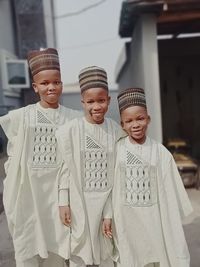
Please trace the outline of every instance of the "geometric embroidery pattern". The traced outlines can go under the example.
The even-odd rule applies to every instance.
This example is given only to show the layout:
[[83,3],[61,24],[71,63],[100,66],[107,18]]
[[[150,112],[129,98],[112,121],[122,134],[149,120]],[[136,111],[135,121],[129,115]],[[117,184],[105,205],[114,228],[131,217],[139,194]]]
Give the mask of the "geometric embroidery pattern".
[[127,164],[142,164],[141,160],[140,160],[133,154],[131,152],[127,151],[127,155],[126,160],[127,158]]
[[107,152],[94,140],[90,137],[86,135],[85,138],[86,146],[84,154],[84,162],[85,160],[84,169],[84,191],[106,191],[109,185],[108,184],[107,156]]
[[37,119],[38,123],[44,123],[51,124],[51,121],[48,120],[43,114],[43,113],[38,110],[37,111]]
[[37,111],[37,121],[36,126],[34,130],[34,138],[33,151],[32,166],[35,167],[55,167],[57,163],[57,141],[55,135],[56,128],[52,122],[47,118],[39,111]]
[[126,205],[130,205],[135,207],[146,206],[150,206],[157,202],[157,191],[156,182],[155,167],[153,166],[146,165],[143,163],[138,159],[139,164],[128,164],[129,161],[130,163],[130,154],[131,154],[135,157],[134,162],[137,162],[137,157],[131,153],[132,152],[127,151],[126,156],[126,164],[125,185],[125,203]]
[[86,148],[89,149],[100,149],[100,146],[97,144],[96,143],[91,137],[87,136],[86,137]]

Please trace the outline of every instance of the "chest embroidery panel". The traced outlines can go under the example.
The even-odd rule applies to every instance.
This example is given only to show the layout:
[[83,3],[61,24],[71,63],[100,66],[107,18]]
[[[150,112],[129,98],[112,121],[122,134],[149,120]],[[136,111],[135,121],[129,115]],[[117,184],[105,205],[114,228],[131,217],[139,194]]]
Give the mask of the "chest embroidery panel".
[[108,153],[104,147],[97,142],[94,138],[90,136],[86,133],[84,137],[84,149],[82,152],[82,160],[84,177],[83,186],[84,191],[106,191],[108,190],[110,186],[108,176],[108,165],[107,163]]
[[123,191],[124,199],[124,204],[129,205],[135,207],[140,207],[151,206],[157,203],[157,187],[156,170],[155,166],[153,166],[144,162],[138,157],[134,154],[127,150],[126,151],[126,156],[124,169],[125,175],[122,177],[126,177],[123,182],[124,193]]
[[33,168],[56,167],[57,165],[57,141],[55,135],[56,127],[54,123],[45,116],[46,115],[41,112],[42,111],[36,110],[36,121],[34,131],[34,140],[33,144],[32,161],[32,166]]

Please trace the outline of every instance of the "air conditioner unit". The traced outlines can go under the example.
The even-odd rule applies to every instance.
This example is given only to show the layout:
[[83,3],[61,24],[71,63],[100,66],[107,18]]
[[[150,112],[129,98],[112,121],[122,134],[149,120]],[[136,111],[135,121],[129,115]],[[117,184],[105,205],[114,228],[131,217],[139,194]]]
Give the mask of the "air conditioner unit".
[[19,59],[14,55],[5,50],[0,50],[0,60],[1,66],[0,71],[1,69],[2,84],[2,88],[5,90],[13,89],[17,88],[20,89],[25,88],[29,88],[30,86],[30,81],[29,76],[28,65],[26,60]]

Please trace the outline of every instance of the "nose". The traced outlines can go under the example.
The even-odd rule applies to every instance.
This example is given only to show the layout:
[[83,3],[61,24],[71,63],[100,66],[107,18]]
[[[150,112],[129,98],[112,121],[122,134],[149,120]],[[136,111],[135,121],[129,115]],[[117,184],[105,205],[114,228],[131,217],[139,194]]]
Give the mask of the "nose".
[[94,103],[93,109],[96,110],[97,110],[101,109],[101,105],[98,103]]
[[133,121],[132,124],[132,128],[138,128],[139,127],[139,123],[137,121]]
[[55,87],[55,83],[49,83],[48,90],[50,91],[54,91],[56,86]]

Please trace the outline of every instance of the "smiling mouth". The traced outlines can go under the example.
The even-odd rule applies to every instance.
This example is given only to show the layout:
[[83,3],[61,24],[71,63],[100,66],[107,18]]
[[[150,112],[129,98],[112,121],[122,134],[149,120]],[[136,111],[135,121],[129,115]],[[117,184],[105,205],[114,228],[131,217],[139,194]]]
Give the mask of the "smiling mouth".
[[135,131],[131,133],[133,134],[139,134],[143,132],[140,130],[139,131]]

